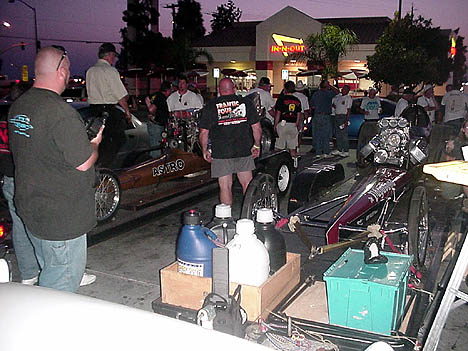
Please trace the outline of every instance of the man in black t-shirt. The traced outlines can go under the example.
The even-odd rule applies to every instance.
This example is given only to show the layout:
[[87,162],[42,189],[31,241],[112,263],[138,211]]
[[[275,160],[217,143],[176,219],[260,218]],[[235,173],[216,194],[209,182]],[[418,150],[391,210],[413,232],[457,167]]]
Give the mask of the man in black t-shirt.
[[74,292],[78,289],[85,270],[87,245],[86,233],[94,227],[96,223],[93,185],[95,180],[94,165],[98,156],[98,148],[101,141],[103,128],[91,142],[88,139],[82,119],[75,109],[65,102],[60,96],[68,83],[70,62],[64,48],[56,47],[44,47],[38,53],[35,60],[35,81],[33,87],[16,100],[10,108],[8,121],[9,142],[15,165],[15,203],[18,214],[22,218],[27,230],[27,234],[34,247],[36,256],[40,266],[39,285],[55,289]]
[[[232,174],[236,173],[244,193],[245,193],[252,177],[252,171],[255,167],[254,158],[259,157],[262,130],[255,107],[249,99],[235,95],[234,83],[228,78],[223,78],[219,84],[219,97],[209,102],[203,109],[199,125],[200,129],[200,143],[202,147],[204,160],[211,163],[211,176],[218,179],[220,190],[220,202],[225,204],[232,205]],[[208,143],[209,138],[211,142],[211,150],[209,150]]]
[[[149,121],[147,125],[147,129],[149,138],[149,143],[151,148],[160,146],[162,138],[162,133],[165,129],[167,125],[169,117],[169,114],[167,102],[167,98],[171,93],[171,86],[169,82],[166,81],[161,84],[160,91],[155,93],[150,97],[146,97],[145,102],[149,112]],[[151,157],[156,158],[161,155],[161,149],[150,151]]]
[[291,156],[297,158],[298,137],[302,124],[303,113],[302,112],[302,106],[300,100],[296,96],[292,95],[295,91],[295,84],[291,81],[289,81],[284,84],[284,94],[278,97],[275,107],[276,113],[274,127],[278,135],[275,145],[276,149],[289,149]]

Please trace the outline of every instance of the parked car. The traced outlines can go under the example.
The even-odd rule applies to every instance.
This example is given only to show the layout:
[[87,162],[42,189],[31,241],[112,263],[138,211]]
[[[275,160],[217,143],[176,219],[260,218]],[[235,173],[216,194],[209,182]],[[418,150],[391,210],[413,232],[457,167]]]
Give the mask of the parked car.
[[87,101],[87,91],[85,86],[83,85],[79,85],[81,86],[70,86],[65,89],[61,95],[65,101],[69,103],[78,102],[83,102]]
[[[350,123],[348,127],[348,136],[350,140],[357,140],[360,128],[364,120],[364,115],[360,109],[363,97],[355,97],[351,108],[350,119],[349,117]],[[380,118],[393,116],[396,107],[396,103],[388,99],[384,98],[380,98],[382,109],[382,111],[379,115]],[[310,122],[305,124],[304,129],[304,136],[312,136]],[[309,122],[311,119],[309,117]]]

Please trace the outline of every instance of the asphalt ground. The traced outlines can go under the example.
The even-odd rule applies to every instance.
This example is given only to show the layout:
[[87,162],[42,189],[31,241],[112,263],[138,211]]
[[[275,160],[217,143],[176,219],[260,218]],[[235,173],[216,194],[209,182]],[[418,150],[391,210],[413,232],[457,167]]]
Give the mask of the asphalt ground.
[[[214,215],[214,207],[219,203],[216,182],[193,193],[185,194],[183,199],[174,199],[167,203],[135,212],[120,209],[116,220],[90,233],[88,255],[87,272],[97,276],[97,282],[79,289],[78,293],[152,312],[151,303],[160,296],[159,270],[175,261],[176,240],[182,225],[181,216],[186,210],[193,209],[200,211],[203,223],[208,223]],[[451,312],[439,344],[439,350],[465,350],[468,343],[468,305],[466,304]],[[324,271],[341,255],[344,249],[308,261],[308,250],[299,238],[287,230],[283,230],[288,252],[301,253],[302,263],[301,274],[303,278],[312,274],[320,280]],[[354,182],[354,176],[357,172],[352,152],[349,158],[335,158],[344,165],[347,180],[322,194],[321,201],[348,193]],[[240,186],[234,186],[233,217],[239,218],[242,196]],[[324,241],[323,230],[308,230],[309,239],[316,245],[322,245]],[[19,281],[13,253],[8,255],[13,267],[13,281]],[[439,247],[429,247],[429,257],[435,257]],[[399,216],[403,215],[408,207],[402,201],[402,209],[395,214]],[[308,158],[307,152],[310,146],[304,145],[302,152],[304,159]],[[433,241],[432,245],[442,245],[441,240]],[[444,227],[440,235],[445,236],[448,229]],[[435,275],[440,279],[442,270]],[[466,287],[462,283],[462,290],[467,291]],[[324,213],[325,218],[331,214]]]

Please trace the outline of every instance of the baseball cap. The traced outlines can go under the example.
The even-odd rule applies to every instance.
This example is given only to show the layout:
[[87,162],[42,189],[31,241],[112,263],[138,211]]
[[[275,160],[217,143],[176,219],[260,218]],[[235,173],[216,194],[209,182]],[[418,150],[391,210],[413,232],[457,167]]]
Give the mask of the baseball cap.
[[430,84],[426,84],[424,87],[423,91],[425,92],[433,88],[434,87]]
[[259,81],[258,86],[266,86],[270,85],[271,87],[270,79],[267,77],[262,77]]
[[298,91],[301,91],[305,89],[306,87],[304,83],[300,80],[299,80],[296,85],[295,89]]
[[112,52],[117,54],[117,52],[115,46],[111,43],[103,43],[99,48],[99,55],[110,53]]

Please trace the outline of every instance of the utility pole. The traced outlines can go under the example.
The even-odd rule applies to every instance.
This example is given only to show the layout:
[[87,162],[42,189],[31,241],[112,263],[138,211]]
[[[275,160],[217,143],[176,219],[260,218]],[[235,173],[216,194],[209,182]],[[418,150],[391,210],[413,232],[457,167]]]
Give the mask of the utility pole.
[[168,4],[163,7],[172,10],[172,37],[174,37],[175,27],[175,22],[176,8],[180,7],[179,6],[178,4]]
[[399,5],[398,16],[398,20],[400,23],[401,19],[402,3],[402,0],[399,0]]

